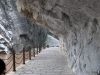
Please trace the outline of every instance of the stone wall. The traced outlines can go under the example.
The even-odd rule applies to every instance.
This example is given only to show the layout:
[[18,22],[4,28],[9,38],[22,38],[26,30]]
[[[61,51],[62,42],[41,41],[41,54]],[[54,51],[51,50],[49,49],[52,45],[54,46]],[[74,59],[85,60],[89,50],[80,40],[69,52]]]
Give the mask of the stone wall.
[[52,33],[58,36],[61,42],[61,52],[66,54],[67,55],[68,55],[68,64],[71,69],[78,75],[95,75],[97,74],[95,73],[100,71],[100,64],[99,66],[100,61],[99,57],[100,57],[100,20],[100,1],[98,0],[17,0],[17,3],[16,1],[18,11],[25,15],[27,17],[34,23],[45,27],[51,31],[49,32],[53,32]]

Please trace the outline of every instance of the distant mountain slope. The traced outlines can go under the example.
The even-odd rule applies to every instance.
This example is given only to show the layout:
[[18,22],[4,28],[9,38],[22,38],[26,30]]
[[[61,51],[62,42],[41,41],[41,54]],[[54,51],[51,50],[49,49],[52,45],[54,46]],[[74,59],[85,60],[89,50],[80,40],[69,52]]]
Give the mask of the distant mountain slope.
[[47,35],[46,47],[48,44],[50,47],[55,46],[59,46],[60,42],[59,44],[59,40],[50,35]]

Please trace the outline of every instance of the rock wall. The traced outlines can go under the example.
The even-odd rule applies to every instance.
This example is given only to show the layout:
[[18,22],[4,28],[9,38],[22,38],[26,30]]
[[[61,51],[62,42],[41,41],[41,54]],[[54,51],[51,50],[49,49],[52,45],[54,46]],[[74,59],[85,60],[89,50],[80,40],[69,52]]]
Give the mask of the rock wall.
[[17,3],[16,1],[18,11],[25,15],[27,17],[34,23],[45,27],[51,31],[49,32],[51,32],[59,37],[61,43],[61,49],[62,53],[64,53],[68,55],[68,60],[69,66],[76,74],[77,75],[96,75],[98,71],[98,75],[99,75],[100,67],[100,46],[100,1],[98,0],[17,0]]
[[12,48],[13,47],[16,52],[20,52],[24,46],[25,47],[32,46],[40,43],[40,41],[45,39],[47,35],[46,29],[36,25],[37,24],[32,24],[29,20],[17,11],[15,3],[15,0],[0,0],[0,51],[2,53],[1,51],[6,51],[4,52],[8,53],[10,52],[10,48]]

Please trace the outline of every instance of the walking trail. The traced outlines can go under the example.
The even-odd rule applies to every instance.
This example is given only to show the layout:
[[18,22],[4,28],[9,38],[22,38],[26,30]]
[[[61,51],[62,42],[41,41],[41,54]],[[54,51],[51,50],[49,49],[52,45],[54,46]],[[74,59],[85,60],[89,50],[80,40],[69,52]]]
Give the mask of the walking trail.
[[12,72],[6,75],[74,75],[74,74],[68,66],[67,63],[67,57],[61,54],[60,55],[59,48],[60,47],[50,47],[52,48],[47,48],[43,50],[42,51],[39,55],[33,58],[31,59],[33,60],[27,61],[25,65],[22,65],[17,68],[16,72]]

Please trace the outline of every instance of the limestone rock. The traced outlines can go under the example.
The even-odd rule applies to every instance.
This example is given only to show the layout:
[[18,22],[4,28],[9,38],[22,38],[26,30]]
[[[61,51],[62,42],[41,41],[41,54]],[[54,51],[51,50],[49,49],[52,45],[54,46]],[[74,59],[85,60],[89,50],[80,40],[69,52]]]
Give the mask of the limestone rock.
[[65,53],[67,53],[68,57],[68,64],[73,71],[79,75],[93,75],[97,74],[93,72],[95,69],[96,73],[98,71],[100,71],[100,58],[99,60],[100,54],[100,1],[98,0],[17,0],[16,5],[17,3],[17,8],[19,11],[20,12],[30,19],[33,23],[43,26],[50,30],[50,32],[51,32],[59,37],[61,46],[61,51]]
[[0,51],[2,53],[1,51],[5,51],[7,53],[11,53],[8,51],[12,51],[9,49],[13,48],[16,52],[18,52],[22,51],[23,47],[27,47],[26,48],[29,46],[32,46],[36,44],[39,44],[40,41],[45,39],[47,35],[46,29],[39,26],[36,26],[36,24],[32,24],[29,20],[17,11],[15,3],[16,0],[0,0]]

